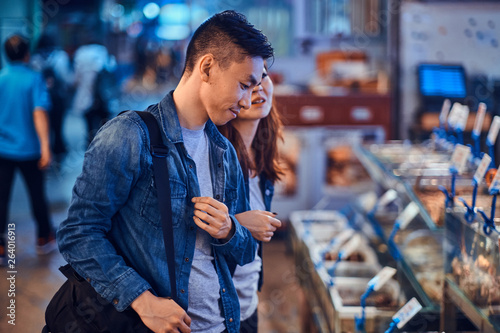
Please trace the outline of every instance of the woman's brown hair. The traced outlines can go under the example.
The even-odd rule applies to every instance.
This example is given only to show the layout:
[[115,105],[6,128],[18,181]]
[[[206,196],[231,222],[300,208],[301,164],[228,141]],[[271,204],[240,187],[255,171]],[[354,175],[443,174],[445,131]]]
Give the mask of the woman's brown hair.
[[281,115],[276,107],[276,103],[273,96],[271,109],[267,117],[261,119],[258,126],[255,136],[252,142],[251,147],[254,152],[255,160],[254,164],[249,155],[239,132],[230,122],[222,126],[218,127],[220,132],[231,142],[235,149],[243,172],[246,176],[251,171],[258,175],[262,173],[273,183],[277,181],[283,173],[279,163],[278,141],[283,139],[283,123]]

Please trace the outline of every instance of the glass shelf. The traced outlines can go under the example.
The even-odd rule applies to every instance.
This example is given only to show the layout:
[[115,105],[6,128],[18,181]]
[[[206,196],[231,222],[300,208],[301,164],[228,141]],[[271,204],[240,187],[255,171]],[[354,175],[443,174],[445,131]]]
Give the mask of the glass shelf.
[[[476,326],[484,328],[484,332],[500,331],[500,295],[499,242],[498,233],[494,232],[487,236],[483,231],[483,220],[476,220],[471,223],[466,222],[463,211],[453,210],[447,210],[445,221],[445,234],[444,253],[446,282],[445,292],[449,297],[448,302],[444,306],[457,306]],[[449,313],[448,309],[444,309],[443,313]]]

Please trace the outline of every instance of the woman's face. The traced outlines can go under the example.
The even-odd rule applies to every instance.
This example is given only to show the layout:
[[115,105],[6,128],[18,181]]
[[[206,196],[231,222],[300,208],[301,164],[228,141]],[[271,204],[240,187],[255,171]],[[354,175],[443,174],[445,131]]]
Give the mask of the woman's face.
[[248,109],[241,109],[240,113],[234,121],[243,120],[259,120],[268,116],[272,106],[273,92],[274,87],[273,83],[268,75],[266,67],[264,70],[261,84],[255,87],[252,92],[251,103],[251,107]]

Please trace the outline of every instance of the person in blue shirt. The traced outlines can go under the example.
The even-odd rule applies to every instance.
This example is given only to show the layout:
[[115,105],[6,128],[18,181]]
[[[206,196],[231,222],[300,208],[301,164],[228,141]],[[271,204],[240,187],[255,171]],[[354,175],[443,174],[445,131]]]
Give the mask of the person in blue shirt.
[[4,44],[5,54],[10,63],[0,71],[0,219],[0,265],[6,265],[5,241],[4,237],[10,224],[8,224],[8,211],[11,191],[16,169],[20,171],[25,181],[31,201],[32,212],[37,224],[37,253],[42,254],[47,254],[56,248],[46,196],[44,190],[44,171],[50,164],[52,156],[49,144],[49,124],[47,110],[51,108],[50,98],[41,74],[29,68],[28,63],[30,59],[29,42],[25,37],[16,34],[8,38]]
[[277,229],[281,226],[281,222],[276,217],[276,213],[271,212],[271,203],[274,193],[274,183],[279,180],[282,173],[279,163],[278,148],[278,142],[282,137],[283,125],[280,113],[275,106],[273,95],[274,87],[266,65],[260,85],[254,87],[252,95],[252,106],[248,109],[242,110],[237,118],[218,128],[222,134],[227,137],[236,149],[245,177],[251,210],[235,215],[239,222],[251,232],[253,237],[259,241],[258,248],[255,258],[252,262],[243,266],[237,265],[234,270],[233,279],[239,298],[241,311],[241,333],[247,333],[258,332],[258,296],[257,291],[261,289],[263,280],[262,259],[262,242],[269,242]]
[[243,15],[233,11],[224,11],[209,18],[195,31],[188,46],[184,70],[179,84],[158,103],[146,108],[159,122],[165,144],[169,151],[167,159],[172,203],[177,293],[177,302],[167,298],[171,293],[156,189],[157,185],[152,177],[152,164],[146,126],[135,112],[128,112],[107,122],[99,131],[86,152],[82,172],[75,182],[67,219],[61,224],[57,234],[59,249],[67,262],[119,311],[129,308],[135,310],[145,325],[154,332],[239,332],[240,316],[238,297],[228,267],[253,261],[256,250],[256,242],[248,230],[240,225],[234,215],[249,210],[243,175],[234,149],[215,127],[234,119],[241,111],[250,107],[253,88],[261,82],[265,59],[273,57],[273,49],[265,36],[251,25]]

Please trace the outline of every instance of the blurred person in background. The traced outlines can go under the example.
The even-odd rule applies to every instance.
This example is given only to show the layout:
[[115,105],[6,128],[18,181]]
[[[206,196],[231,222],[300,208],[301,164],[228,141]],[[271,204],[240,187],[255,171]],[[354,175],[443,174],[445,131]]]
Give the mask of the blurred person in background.
[[65,114],[71,100],[71,89],[74,83],[74,75],[70,59],[67,53],[62,49],[58,47],[54,37],[46,33],[39,38],[37,45],[36,50],[31,59],[32,67],[43,74],[51,100],[52,107],[49,113],[51,136],[51,147],[54,155],[54,159],[60,162],[67,151],[62,132]]
[[110,110],[109,103],[113,97],[114,79],[114,71],[116,67],[116,62],[114,56],[110,54],[105,46],[92,41],[90,44],[80,46],[76,51],[74,57],[75,85],[75,95],[73,101],[73,113],[77,115],[83,115],[87,126],[87,143],[91,142],[99,128],[110,118]]
[[262,242],[269,242],[277,229],[281,226],[281,222],[275,217],[276,213],[270,212],[272,199],[274,192],[274,183],[279,180],[282,172],[278,164],[278,140],[282,139],[282,130],[283,126],[280,114],[273,103],[273,83],[268,75],[266,65],[262,79],[262,83],[253,89],[250,109],[241,109],[237,118],[219,128],[222,134],[228,138],[235,148],[245,177],[246,189],[250,199],[249,203],[252,210],[235,215],[239,222],[251,232],[253,237],[259,241],[257,252],[254,261],[243,266],[237,265],[233,275],[233,281],[238,294],[241,310],[241,333],[258,332],[258,295],[256,291],[260,291],[263,282],[262,263]]
[[49,211],[44,186],[44,170],[50,165],[52,157],[49,140],[49,123],[47,111],[51,108],[49,95],[42,75],[27,67],[30,60],[29,41],[20,35],[13,35],[5,41],[4,48],[9,64],[0,71],[0,215],[0,264],[6,265],[5,240],[10,196],[16,170],[20,171],[27,187],[31,202],[31,209],[37,224],[37,253],[46,254],[55,249],[55,240],[49,215]]

